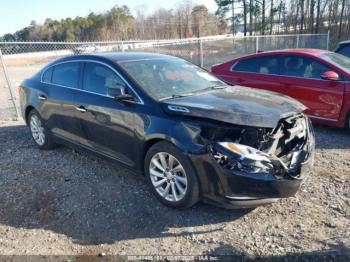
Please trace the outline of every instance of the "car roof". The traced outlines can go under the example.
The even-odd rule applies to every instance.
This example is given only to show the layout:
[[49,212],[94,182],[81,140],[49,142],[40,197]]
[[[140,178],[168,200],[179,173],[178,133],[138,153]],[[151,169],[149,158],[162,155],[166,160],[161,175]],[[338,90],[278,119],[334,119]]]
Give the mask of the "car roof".
[[64,61],[71,60],[88,59],[101,58],[104,60],[108,60],[112,62],[116,63],[124,61],[134,61],[147,59],[168,58],[176,58],[172,56],[155,53],[141,52],[104,52],[102,53],[83,54],[79,55],[71,55],[61,59]]
[[350,40],[346,40],[346,41],[339,42],[338,45],[339,46],[346,45],[350,45]]
[[167,55],[160,54],[156,53],[140,52],[109,52],[107,53],[99,53],[93,54],[96,56],[105,58],[111,60],[115,62],[124,61],[140,60],[147,59],[168,58],[174,58],[174,57]]

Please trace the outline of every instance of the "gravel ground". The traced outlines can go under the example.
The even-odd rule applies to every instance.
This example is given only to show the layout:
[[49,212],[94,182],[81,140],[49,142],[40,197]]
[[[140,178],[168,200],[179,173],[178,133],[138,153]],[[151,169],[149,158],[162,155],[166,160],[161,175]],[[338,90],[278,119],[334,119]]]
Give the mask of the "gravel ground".
[[[82,255],[153,255],[233,255],[248,260],[258,257],[280,259],[284,261],[296,261],[302,258],[309,260],[317,260],[350,261],[350,133],[344,130],[316,126],[317,146],[314,173],[304,184],[301,190],[295,197],[281,200],[274,204],[250,210],[225,210],[200,203],[188,210],[175,210],[162,206],[149,191],[143,178],[124,168],[88,154],[77,152],[63,146],[51,151],[39,151],[30,137],[29,131],[21,121],[0,121],[0,255],[73,255],[78,257]],[[233,257],[222,257],[229,260]]]

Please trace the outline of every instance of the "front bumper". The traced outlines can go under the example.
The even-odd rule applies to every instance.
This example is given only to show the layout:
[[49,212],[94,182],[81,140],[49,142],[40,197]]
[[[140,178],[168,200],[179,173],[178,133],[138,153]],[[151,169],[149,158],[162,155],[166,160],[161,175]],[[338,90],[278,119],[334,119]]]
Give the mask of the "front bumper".
[[203,155],[189,155],[192,161],[199,177],[201,189],[202,200],[208,203],[227,208],[249,208],[274,202],[280,198],[287,198],[295,195],[305,178],[311,173],[314,160],[314,152],[315,142],[311,125],[308,128],[308,138],[303,148],[307,153],[304,159],[301,160],[296,173],[293,169],[293,175],[285,174],[283,177],[272,174],[255,173],[245,173],[241,171],[227,169],[216,162],[214,158],[210,153]]

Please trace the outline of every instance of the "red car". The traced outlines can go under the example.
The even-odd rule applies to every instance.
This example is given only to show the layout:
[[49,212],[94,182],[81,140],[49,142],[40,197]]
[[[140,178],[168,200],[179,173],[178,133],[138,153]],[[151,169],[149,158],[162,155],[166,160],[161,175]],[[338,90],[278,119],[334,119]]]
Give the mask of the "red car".
[[304,112],[312,119],[314,123],[340,127],[346,127],[350,128],[350,59],[344,56],[326,50],[306,49],[292,49],[288,50],[270,51],[244,56],[212,67],[212,73],[229,84],[234,85],[240,85],[273,91],[287,95],[298,100],[309,108]]

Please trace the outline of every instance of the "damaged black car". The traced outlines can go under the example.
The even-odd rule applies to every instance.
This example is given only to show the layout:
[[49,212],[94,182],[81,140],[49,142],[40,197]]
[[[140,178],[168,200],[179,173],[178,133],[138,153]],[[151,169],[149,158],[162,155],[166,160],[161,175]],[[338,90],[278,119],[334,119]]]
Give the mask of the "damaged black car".
[[161,202],[170,207],[189,207],[200,201],[228,208],[245,208],[273,202],[279,199],[295,195],[306,176],[310,174],[313,164],[314,136],[310,120],[302,113],[306,108],[297,101],[285,96],[270,92],[238,86],[229,86],[206,71],[184,60],[170,56],[137,52],[131,53],[104,53],[93,55],[79,55],[62,58],[50,63],[19,87],[22,114],[38,147],[42,149],[51,149],[60,144],[88,151],[136,170],[145,175],[152,191]]

